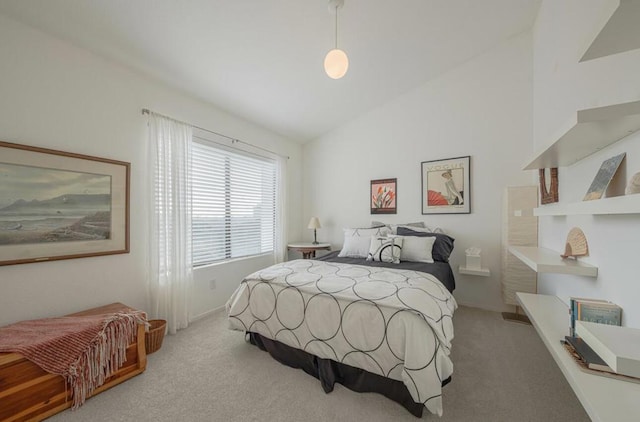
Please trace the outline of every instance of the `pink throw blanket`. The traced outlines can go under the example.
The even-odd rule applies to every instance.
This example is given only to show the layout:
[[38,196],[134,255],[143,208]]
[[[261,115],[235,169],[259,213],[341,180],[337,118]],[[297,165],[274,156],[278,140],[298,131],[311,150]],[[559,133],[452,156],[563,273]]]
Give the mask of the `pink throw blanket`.
[[17,352],[40,367],[47,372],[63,376],[72,390],[73,410],[82,405],[88,396],[126,362],[126,349],[137,337],[137,323],[144,323],[144,313],[139,311],[127,311],[118,313],[84,316],[73,316],[24,321],[0,328],[0,352]]

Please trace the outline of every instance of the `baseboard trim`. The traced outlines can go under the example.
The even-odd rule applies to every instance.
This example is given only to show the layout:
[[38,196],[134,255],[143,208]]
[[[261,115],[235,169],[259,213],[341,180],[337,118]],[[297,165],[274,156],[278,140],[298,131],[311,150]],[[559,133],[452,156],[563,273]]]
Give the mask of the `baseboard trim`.
[[218,307],[200,314],[196,316],[192,316],[189,320],[189,323],[192,323],[208,317],[223,312],[225,309],[225,305]]

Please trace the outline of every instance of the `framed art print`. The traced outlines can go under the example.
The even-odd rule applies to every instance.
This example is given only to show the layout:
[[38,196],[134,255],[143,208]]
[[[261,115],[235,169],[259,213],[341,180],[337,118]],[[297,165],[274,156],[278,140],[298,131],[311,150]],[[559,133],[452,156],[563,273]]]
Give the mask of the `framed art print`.
[[6,265],[114,254],[129,252],[129,193],[130,163],[11,143],[0,142],[0,240],[0,265]]
[[470,213],[470,156],[421,162],[422,179],[422,214],[447,214]]
[[397,214],[397,179],[387,179],[373,180],[371,181],[370,196],[370,202],[371,214]]

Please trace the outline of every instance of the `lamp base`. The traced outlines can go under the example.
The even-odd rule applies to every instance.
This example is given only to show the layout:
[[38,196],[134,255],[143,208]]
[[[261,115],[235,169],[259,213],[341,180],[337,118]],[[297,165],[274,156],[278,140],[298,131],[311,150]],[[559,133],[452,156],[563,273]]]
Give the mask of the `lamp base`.
[[317,245],[320,243],[316,241],[313,241],[312,243],[313,245]]

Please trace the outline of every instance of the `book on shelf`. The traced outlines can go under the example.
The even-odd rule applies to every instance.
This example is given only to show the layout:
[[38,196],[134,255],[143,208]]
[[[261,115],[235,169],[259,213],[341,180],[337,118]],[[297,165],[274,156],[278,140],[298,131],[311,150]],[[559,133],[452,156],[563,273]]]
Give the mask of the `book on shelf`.
[[[618,380],[640,384],[640,377],[631,376],[616,372],[604,362],[604,365],[602,360],[588,345],[582,338],[567,336],[560,341],[564,348],[570,355],[582,371],[591,374]],[[601,326],[615,328],[621,328],[621,327],[601,325]]]
[[640,377],[640,329],[610,325],[594,323],[583,321],[576,321],[576,332],[581,338],[593,351],[598,356],[616,373],[634,377]]
[[584,321],[610,325],[620,326],[622,318],[622,308],[619,306],[609,301],[597,299],[571,297],[569,310],[571,318],[570,332],[570,336],[575,336],[575,321]]
[[583,339],[579,337],[565,336],[565,342],[570,345],[573,350],[584,364],[590,369],[613,373],[614,371],[607,364]]

